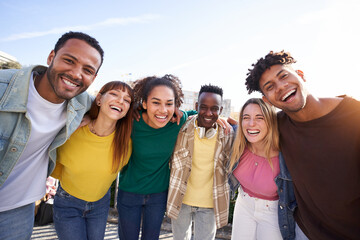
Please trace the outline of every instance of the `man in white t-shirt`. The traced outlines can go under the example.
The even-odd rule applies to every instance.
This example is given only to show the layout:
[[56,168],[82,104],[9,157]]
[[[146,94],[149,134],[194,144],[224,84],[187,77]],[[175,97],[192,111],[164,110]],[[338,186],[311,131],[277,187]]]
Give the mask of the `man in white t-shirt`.
[[34,220],[34,202],[44,196],[46,178],[54,170],[56,159],[56,148],[63,144],[77,128],[84,114],[90,107],[91,99],[85,91],[94,80],[103,61],[103,51],[96,39],[80,32],[67,32],[60,38],[47,58],[48,68],[41,66],[33,66],[18,70],[0,70],[0,206],[0,239],[30,239]]

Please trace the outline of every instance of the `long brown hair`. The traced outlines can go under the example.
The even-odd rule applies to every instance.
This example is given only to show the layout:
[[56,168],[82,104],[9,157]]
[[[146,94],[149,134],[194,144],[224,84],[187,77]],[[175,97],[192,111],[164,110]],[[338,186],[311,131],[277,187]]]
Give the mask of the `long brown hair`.
[[[122,118],[117,121],[115,129],[115,134],[112,146],[113,154],[112,169],[112,173],[115,173],[126,164],[124,160],[128,154],[128,147],[130,140],[132,128],[133,116],[133,110],[134,96],[133,91],[129,85],[123,82],[119,81],[112,81],[105,84],[99,91],[98,96],[104,94],[109,91],[115,89],[119,89],[122,91],[127,91],[131,98],[131,103],[128,111],[126,115]],[[94,100],[89,111],[89,115],[92,120],[96,119],[98,116],[100,108],[101,107],[96,104],[96,100]]]
[[237,131],[236,138],[233,145],[233,149],[231,158],[230,162],[229,171],[231,171],[233,167],[242,155],[245,149],[245,147],[250,145],[252,143],[249,143],[244,135],[242,127],[242,122],[244,109],[250,104],[256,104],[259,106],[264,117],[265,122],[268,129],[268,132],[264,139],[265,145],[264,143],[267,160],[272,168],[271,157],[271,150],[279,150],[279,136],[278,129],[276,112],[274,107],[266,103],[260,98],[252,98],[247,100],[241,109],[239,119],[239,125]]

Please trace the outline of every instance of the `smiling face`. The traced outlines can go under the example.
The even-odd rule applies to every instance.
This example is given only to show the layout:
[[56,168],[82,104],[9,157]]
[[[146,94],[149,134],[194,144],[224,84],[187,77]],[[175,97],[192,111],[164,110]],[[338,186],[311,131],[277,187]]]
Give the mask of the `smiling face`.
[[284,65],[273,65],[263,73],[259,81],[260,88],[265,97],[264,100],[281,109],[286,112],[297,112],[304,108],[306,101],[307,93],[303,85],[304,80],[303,76],[298,75],[290,66]]
[[248,142],[252,144],[261,143],[262,143],[268,132],[268,128],[266,124],[264,116],[261,110],[259,105],[251,103],[252,104],[247,105],[243,111],[241,122],[241,125],[243,133]]
[[40,84],[41,85],[40,89],[37,88],[40,95],[49,101],[55,103],[60,103],[66,100],[68,100],[78,95],[83,92],[89,87],[96,77],[96,73],[100,66],[101,62],[101,57],[98,51],[83,40],[75,39],[68,39],[62,48],[60,48],[56,54],[52,51],[47,60],[49,67]]
[[222,107],[221,105],[222,101],[221,96],[218,94],[213,93],[209,92],[204,92],[199,96],[199,100],[196,104],[196,108],[198,112],[198,116],[197,123],[199,127],[203,127],[207,130],[214,126],[215,122],[218,120],[220,113],[221,115]]
[[129,93],[124,88],[124,91],[120,89],[113,89],[108,91],[103,94],[99,94],[96,98],[97,104],[100,106],[99,115],[98,117],[103,117],[116,121],[126,116],[127,113],[130,107],[131,101],[131,97]]
[[175,100],[174,91],[170,88],[166,86],[161,85],[153,88],[148,96],[147,100],[143,102],[143,108],[147,110],[143,114],[144,121],[151,127],[156,129],[164,127],[170,120],[173,116],[175,109]]

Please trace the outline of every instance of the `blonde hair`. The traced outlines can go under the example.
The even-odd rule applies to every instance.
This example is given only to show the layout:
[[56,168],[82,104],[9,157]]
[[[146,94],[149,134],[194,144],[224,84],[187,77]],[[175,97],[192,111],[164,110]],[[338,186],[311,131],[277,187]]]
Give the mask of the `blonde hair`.
[[264,117],[265,122],[268,129],[268,132],[264,139],[264,143],[266,156],[269,163],[272,168],[272,164],[270,159],[272,150],[279,151],[279,134],[278,129],[276,112],[274,107],[266,103],[260,98],[251,98],[245,102],[241,109],[239,117],[239,124],[236,135],[236,138],[233,145],[233,149],[231,158],[229,166],[229,171],[231,171],[233,167],[242,155],[246,147],[252,145],[249,143],[244,135],[242,127],[242,122],[244,109],[250,104],[256,104],[259,106]]

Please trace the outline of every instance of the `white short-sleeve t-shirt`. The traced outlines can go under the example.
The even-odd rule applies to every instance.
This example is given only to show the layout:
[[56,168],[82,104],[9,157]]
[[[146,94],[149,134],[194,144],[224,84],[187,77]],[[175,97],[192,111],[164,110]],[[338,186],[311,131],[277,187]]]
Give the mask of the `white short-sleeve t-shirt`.
[[30,82],[26,117],[31,121],[31,128],[29,140],[20,158],[4,184],[0,188],[0,212],[17,208],[31,203],[42,198],[45,194],[48,165],[49,157],[48,152],[48,148],[59,131],[65,126],[66,120],[66,101],[60,104],[55,104],[48,101],[41,97],[34,86],[33,73],[31,77]]

